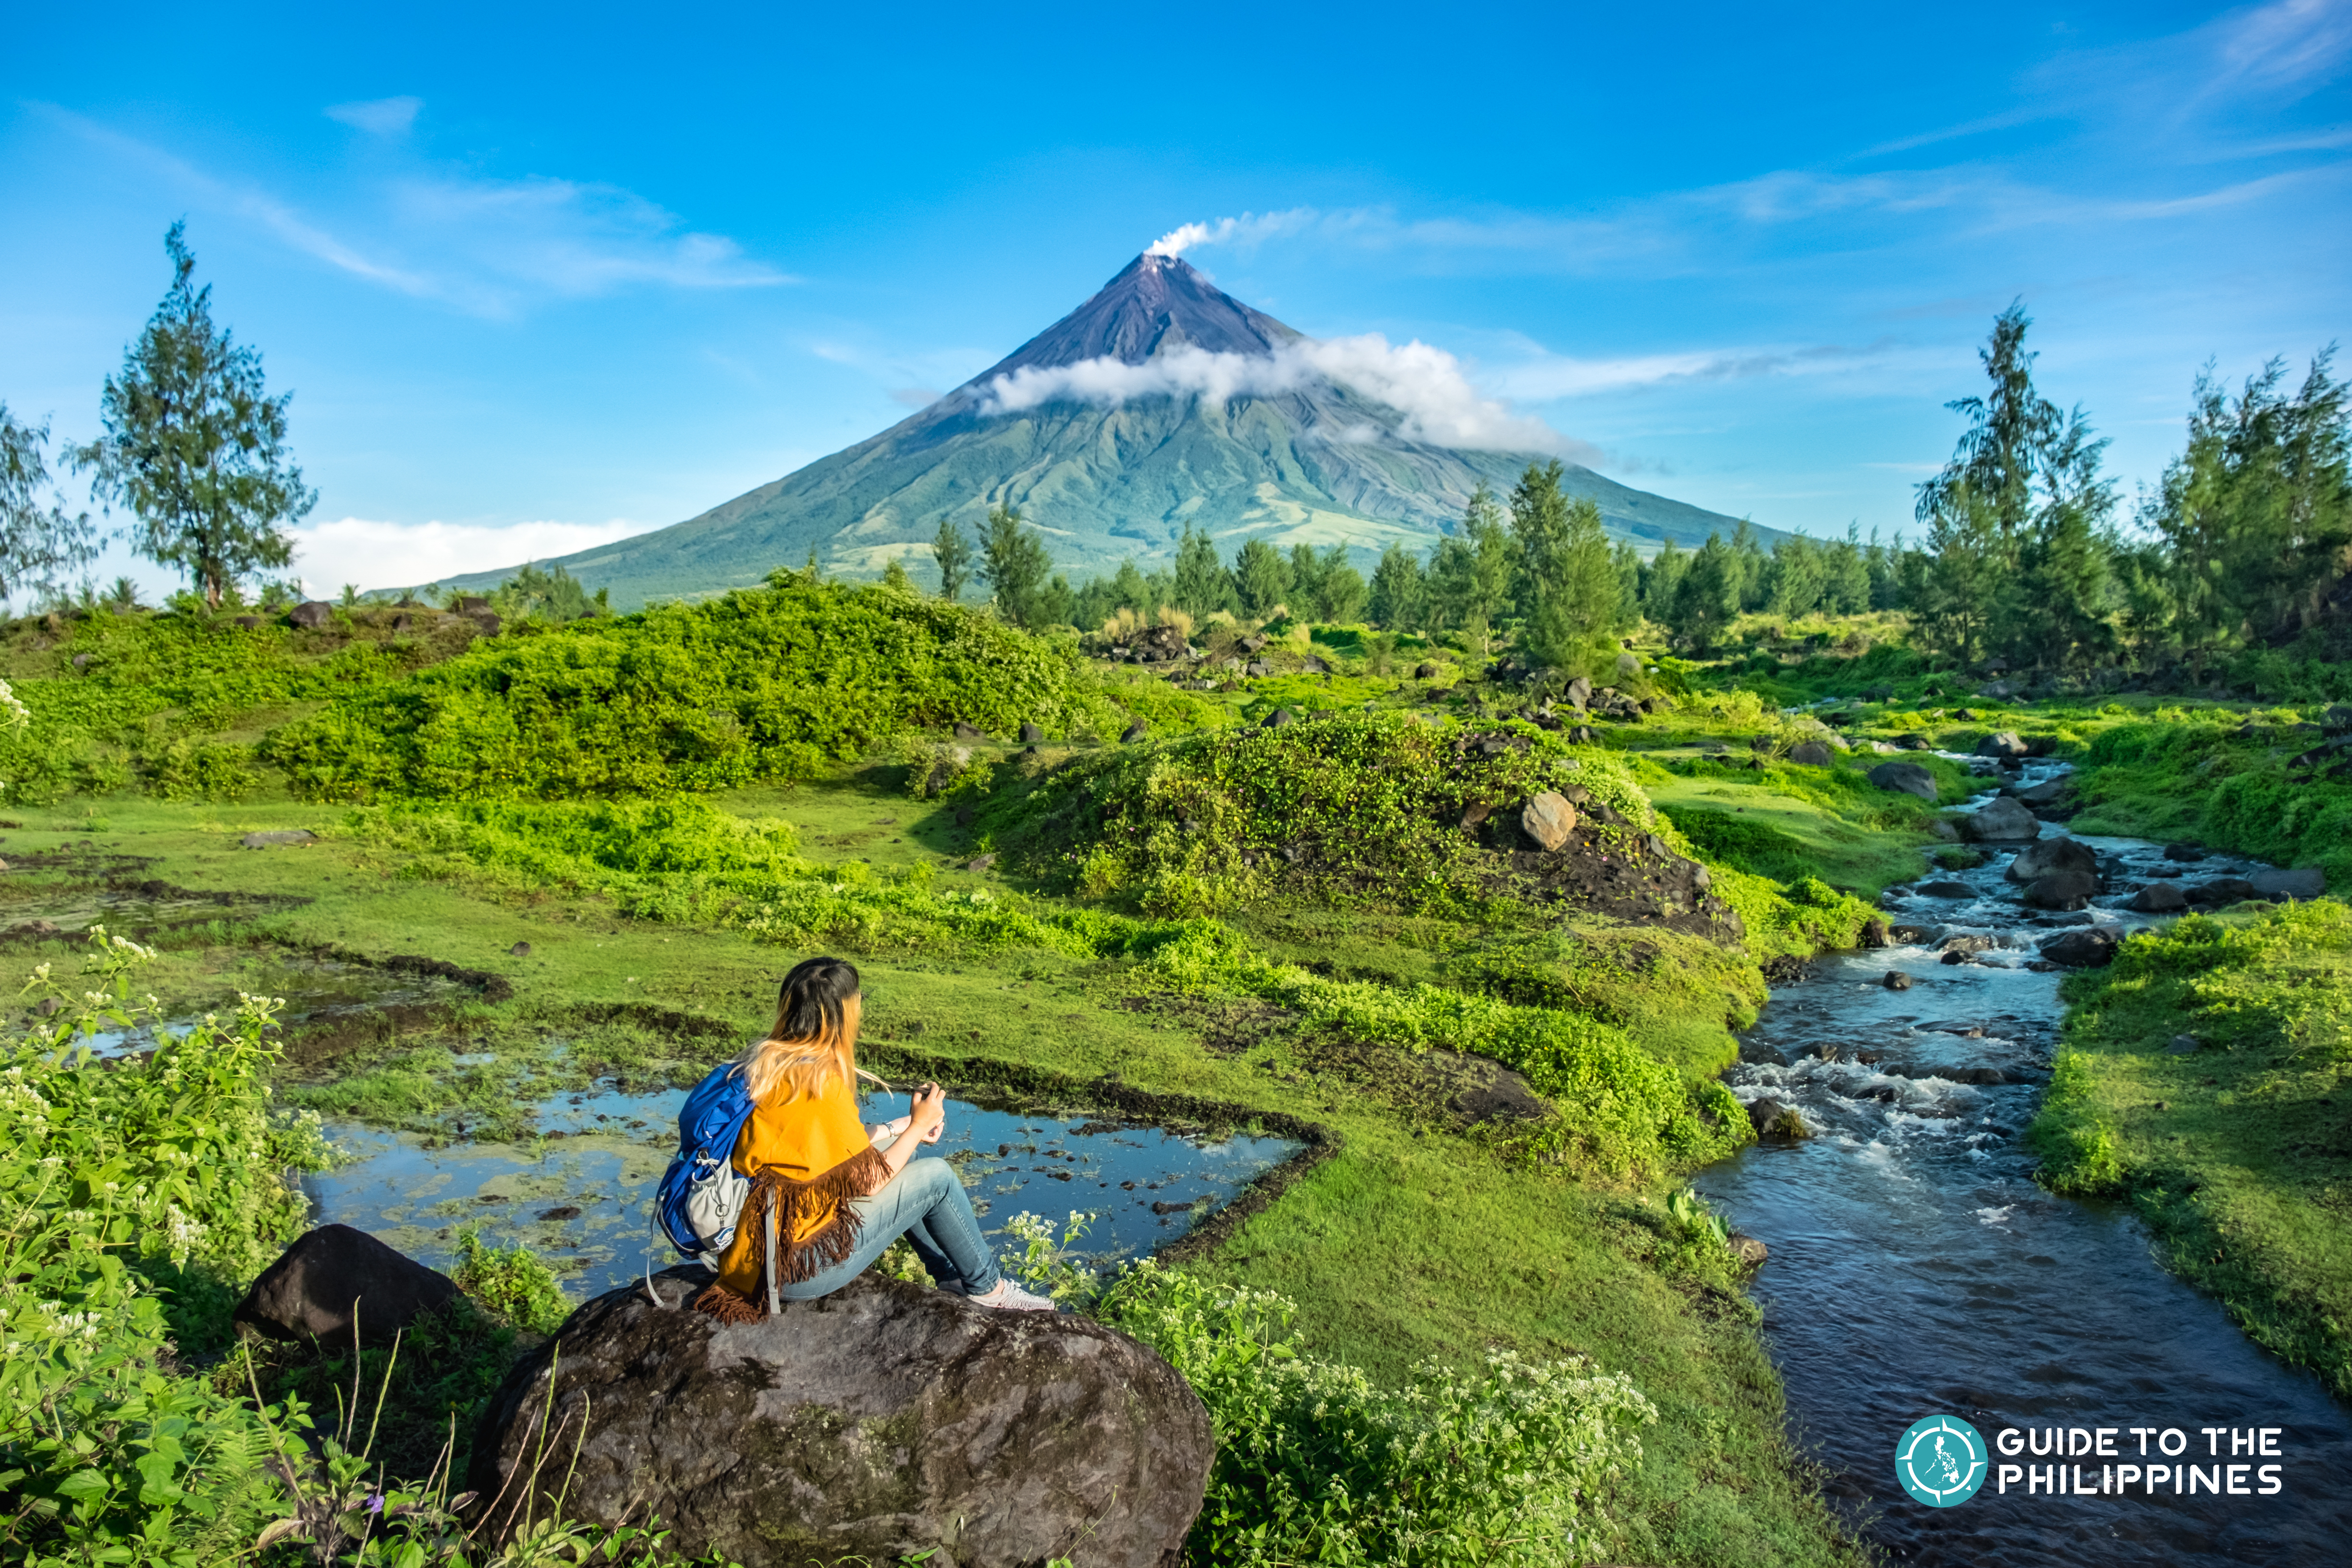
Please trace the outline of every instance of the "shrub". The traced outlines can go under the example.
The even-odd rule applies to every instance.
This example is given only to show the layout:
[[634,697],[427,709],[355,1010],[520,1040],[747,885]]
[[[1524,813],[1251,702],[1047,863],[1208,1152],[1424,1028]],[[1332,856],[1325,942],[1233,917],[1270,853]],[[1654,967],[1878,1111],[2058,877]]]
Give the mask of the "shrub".
[[455,1239],[457,1257],[453,1279],[460,1288],[496,1321],[530,1332],[553,1333],[572,1310],[556,1276],[534,1252],[520,1244],[501,1250],[483,1244],[477,1226],[459,1228]]
[[1293,1330],[1294,1306],[1273,1293],[1217,1286],[1144,1262],[1130,1268],[1108,1289],[1095,1314],[1156,1350],[1191,1383],[1208,1407],[1218,1443],[1206,1500],[1187,1544],[1187,1561],[1200,1565],[1398,1564],[1418,1568],[1592,1562],[1608,1522],[1601,1505],[1608,1480],[1640,1462],[1639,1427],[1658,1413],[1628,1377],[1600,1373],[1580,1357],[1546,1363],[1493,1352],[1467,1369],[1429,1360],[1415,1367],[1404,1388],[1380,1388],[1359,1370],[1311,1356]]

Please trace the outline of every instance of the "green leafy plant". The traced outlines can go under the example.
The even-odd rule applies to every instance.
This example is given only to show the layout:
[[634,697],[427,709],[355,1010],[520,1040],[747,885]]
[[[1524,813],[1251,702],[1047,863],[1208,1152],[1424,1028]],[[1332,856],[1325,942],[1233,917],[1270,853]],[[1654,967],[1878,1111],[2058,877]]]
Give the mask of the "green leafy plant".
[[460,1288],[497,1321],[530,1332],[553,1333],[572,1310],[556,1276],[534,1252],[520,1244],[502,1249],[484,1245],[477,1226],[460,1227],[455,1237],[457,1263],[453,1277]]

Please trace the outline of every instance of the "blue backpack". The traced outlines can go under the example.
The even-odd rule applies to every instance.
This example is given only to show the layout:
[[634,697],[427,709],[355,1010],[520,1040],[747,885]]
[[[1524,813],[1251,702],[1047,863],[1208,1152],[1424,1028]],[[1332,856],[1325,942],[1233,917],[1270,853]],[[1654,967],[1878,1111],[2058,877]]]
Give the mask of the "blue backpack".
[[750,1181],[734,1171],[731,1152],[754,1106],[740,1066],[730,1061],[714,1069],[688,1095],[678,1116],[679,1145],[657,1188],[655,1204],[656,1224],[671,1245],[688,1261],[712,1261],[731,1244],[750,1187]]

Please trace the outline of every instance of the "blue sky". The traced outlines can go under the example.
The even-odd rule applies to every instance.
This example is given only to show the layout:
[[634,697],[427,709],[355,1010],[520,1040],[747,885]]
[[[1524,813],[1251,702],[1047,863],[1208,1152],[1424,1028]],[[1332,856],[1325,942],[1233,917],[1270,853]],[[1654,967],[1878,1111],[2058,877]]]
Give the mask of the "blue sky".
[[1990,316],[2017,296],[2032,310],[2044,393],[2087,407],[2129,492],[2176,450],[2193,375],[2209,357],[2233,378],[2277,353],[2301,363],[2350,323],[2352,0],[2288,0],[2231,10],[2180,5],[1771,8],[1131,6],[705,8],[131,6],[18,13],[0,69],[0,400],[77,440],[94,433],[98,390],[168,281],[160,237],[184,214],[219,318],[263,351],[273,384],[294,389],[293,442],[320,496],[298,567],[315,586],[403,582],[546,554],[678,521],[879,429],[1043,329],[1160,236],[1196,222],[1210,233],[1184,253],[1231,291],[1309,333],[1424,341],[1613,478],[1773,526],[1821,531],[1906,526],[1912,485],[1948,456]]

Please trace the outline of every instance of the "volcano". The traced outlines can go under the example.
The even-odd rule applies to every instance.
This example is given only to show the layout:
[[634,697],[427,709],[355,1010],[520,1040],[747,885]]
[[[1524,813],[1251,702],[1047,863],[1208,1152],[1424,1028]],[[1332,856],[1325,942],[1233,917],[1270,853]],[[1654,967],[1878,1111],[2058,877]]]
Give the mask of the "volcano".
[[[1387,373],[1392,352],[1361,339],[1324,344],[1225,294],[1181,258],[1145,253],[1087,301],[989,370],[887,430],[676,525],[558,560],[590,589],[607,588],[616,607],[724,592],[814,554],[828,574],[871,576],[899,556],[919,575],[929,575],[929,544],[944,516],[976,532],[992,505],[1013,504],[1041,531],[1056,567],[1082,577],[1131,558],[1147,570],[1170,559],[1186,526],[1207,531],[1225,556],[1252,536],[1278,546],[1345,544],[1364,563],[1393,542],[1425,550],[1454,525],[1480,480],[1506,495],[1548,432],[1461,394],[1448,407],[1420,406],[1417,383]],[[1611,534],[1649,546],[1669,538],[1692,546],[1735,520],[1616,482],[1570,464],[1563,488],[1595,500]],[[508,571],[449,578],[456,586],[489,586]]]

